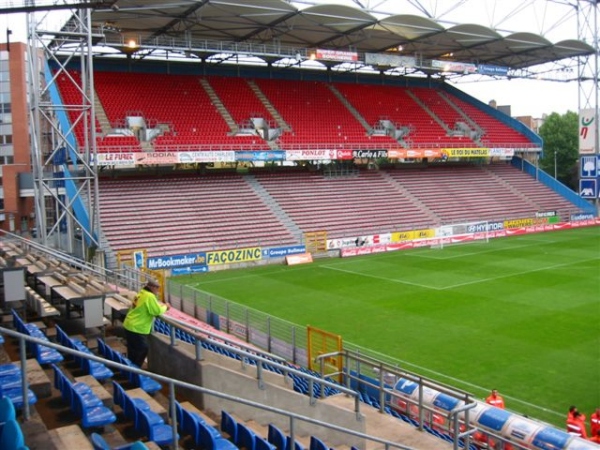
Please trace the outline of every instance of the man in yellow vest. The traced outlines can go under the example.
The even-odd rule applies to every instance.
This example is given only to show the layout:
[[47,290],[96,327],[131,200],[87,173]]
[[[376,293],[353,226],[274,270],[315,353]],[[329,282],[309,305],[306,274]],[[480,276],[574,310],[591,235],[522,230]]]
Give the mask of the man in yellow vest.
[[133,308],[128,312],[123,324],[127,346],[127,356],[130,361],[137,366],[141,367],[148,353],[148,344],[147,339],[152,330],[155,317],[159,316],[167,311],[169,307],[167,304],[158,301],[157,296],[160,289],[159,283],[155,279],[150,279],[137,295],[135,299]]

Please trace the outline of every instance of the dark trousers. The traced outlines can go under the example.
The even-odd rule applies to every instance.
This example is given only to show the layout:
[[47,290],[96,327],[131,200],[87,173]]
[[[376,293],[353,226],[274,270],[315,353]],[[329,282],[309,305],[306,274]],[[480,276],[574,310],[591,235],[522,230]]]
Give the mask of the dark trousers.
[[137,366],[141,367],[148,353],[147,335],[136,333],[125,329],[125,334],[127,346],[127,356],[130,361]]

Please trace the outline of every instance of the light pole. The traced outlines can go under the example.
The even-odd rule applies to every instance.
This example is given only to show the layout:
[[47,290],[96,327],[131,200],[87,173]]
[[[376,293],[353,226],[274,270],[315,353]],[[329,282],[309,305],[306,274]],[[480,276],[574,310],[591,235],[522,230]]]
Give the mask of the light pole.
[[554,155],[554,175],[555,181],[557,178],[557,151],[555,148]]

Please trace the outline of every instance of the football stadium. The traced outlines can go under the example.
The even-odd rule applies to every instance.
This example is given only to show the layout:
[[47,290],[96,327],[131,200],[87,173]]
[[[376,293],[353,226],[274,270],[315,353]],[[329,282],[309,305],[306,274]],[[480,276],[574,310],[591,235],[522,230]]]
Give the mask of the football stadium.
[[[100,0],[88,2],[16,2],[1,7],[3,13],[27,13],[28,41],[0,44],[2,158],[0,380],[0,450],[42,449],[438,450],[592,450],[600,448],[600,157],[598,121],[598,2],[532,0],[506,12],[506,20],[541,4],[545,21],[559,7],[557,26],[570,20],[578,25],[567,39],[555,40],[529,30],[483,25],[469,1],[359,1],[213,0],[191,1]],[[552,174],[541,169],[546,145],[532,119],[512,118],[509,108],[473,97],[460,88],[462,80],[486,81],[520,79],[577,82],[579,91],[578,193],[558,180],[556,149]]]

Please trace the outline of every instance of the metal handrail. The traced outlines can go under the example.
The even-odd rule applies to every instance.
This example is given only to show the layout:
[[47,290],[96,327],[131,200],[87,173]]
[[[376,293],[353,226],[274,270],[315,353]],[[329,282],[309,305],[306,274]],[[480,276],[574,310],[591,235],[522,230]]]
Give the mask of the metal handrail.
[[[171,378],[134,367],[128,366],[87,353],[68,348],[61,345],[23,334],[0,326],[0,334],[6,335],[19,340],[21,351],[20,359],[22,370],[23,386],[26,386],[26,368],[25,343],[29,342],[51,348],[63,353],[95,361],[116,369],[149,377],[169,385],[169,404],[171,423],[173,430],[173,441],[171,445],[172,450],[177,448],[177,418],[175,412],[175,386],[188,389],[219,398],[242,404],[288,417],[290,421],[292,433],[289,438],[294,439],[293,432],[293,421],[299,420],[378,443],[383,445],[385,449],[395,448],[403,450],[413,450],[415,449],[388,440],[325,422],[306,416],[224,393],[186,382]],[[24,415],[25,419],[29,419],[28,403],[26,399],[26,390],[24,390],[25,406]]]

